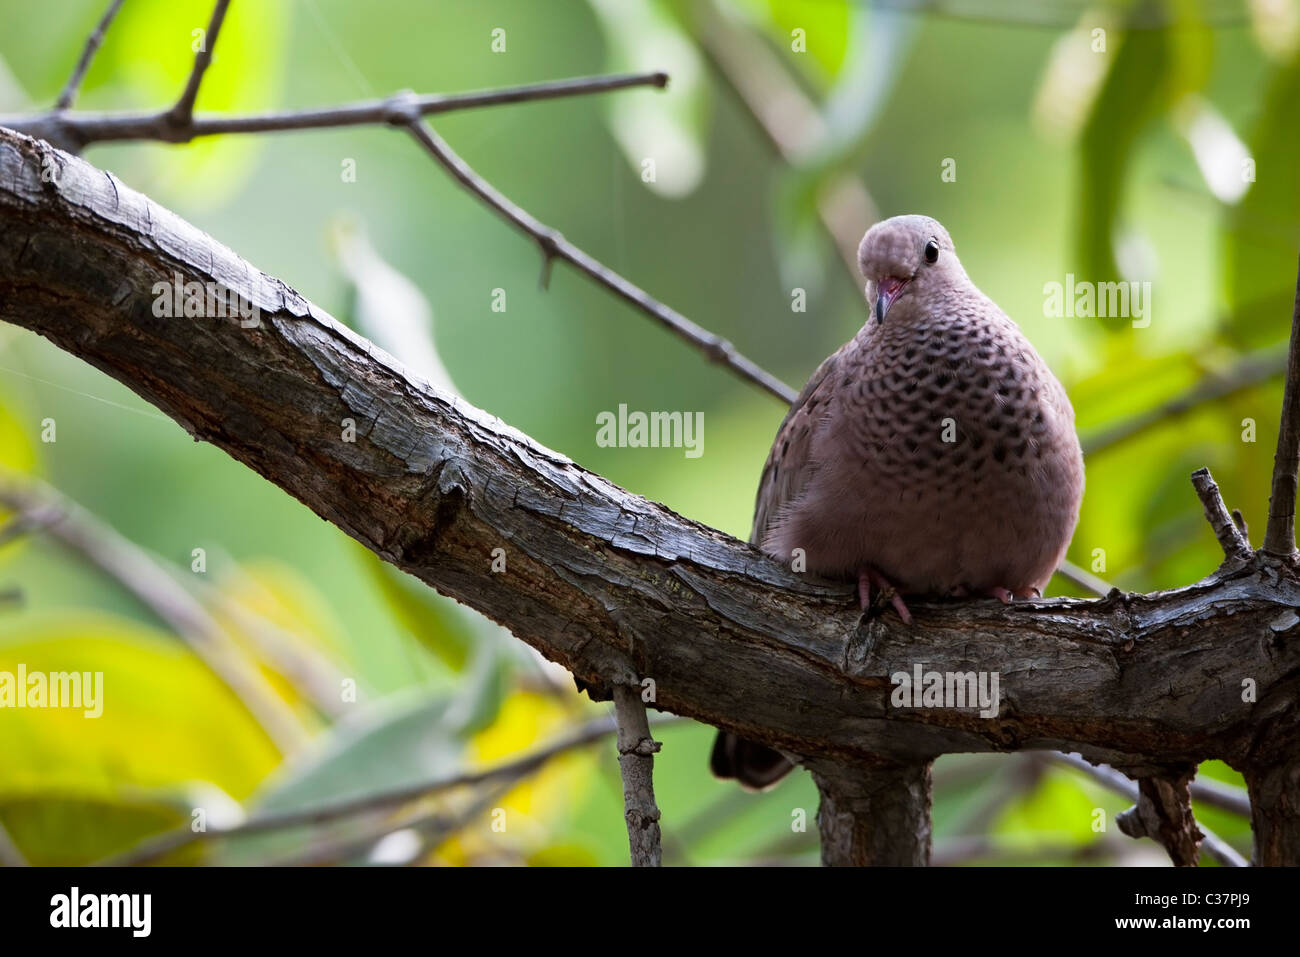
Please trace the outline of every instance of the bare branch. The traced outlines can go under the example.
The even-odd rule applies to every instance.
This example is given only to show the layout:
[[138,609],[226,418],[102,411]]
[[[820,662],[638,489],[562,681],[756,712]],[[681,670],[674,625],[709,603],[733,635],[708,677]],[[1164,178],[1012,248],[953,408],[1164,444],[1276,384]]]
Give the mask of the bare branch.
[[588,95],[643,86],[662,88],[667,85],[667,75],[661,72],[573,78],[504,88],[451,94],[417,95],[408,91],[383,98],[330,107],[239,116],[193,116],[186,122],[178,125],[170,110],[120,113],[72,112],[0,117],[0,124],[75,152],[91,144],[139,140],[184,143],[210,135],[296,131],[409,122],[411,115],[427,116],[477,108]]
[[1221,546],[1227,562],[1243,562],[1249,560],[1253,553],[1248,542],[1230,515],[1208,468],[1200,468],[1191,475],[1192,484],[1202,503],[1206,518]]
[[231,0],[216,0],[211,18],[200,47],[196,53],[193,67],[181,96],[168,114],[173,125],[180,126],[188,124],[192,119],[194,105],[204,76],[212,60],[212,56],[229,4]]
[[319,826],[338,820],[387,810],[447,791],[496,781],[522,778],[537,770],[554,757],[600,741],[617,730],[614,720],[603,718],[591,722],[528,754],[480,771],[466,772],[449,777],[441,777],[378,793],[364,794],[304,808],[257,813],[239,824],[225,827],[210,827],[205,831],[195,832],[186,827],[148,839],[125,853],[101,862],[113,866],[128,866],[149,863],[191,844],[305,826]]
[[618,684],[613,690],[618,730],[619,764],[623,782],[625,814],[632,865],[636,867],[657,867],[661,865],[660,828],[660,812],[655,801],[653,781],[654,754],[660,750],[660,745],[651,735],[645,708],[637,686]]
[[1271,555],[1289,559],[1295,552],[1295,511],[1297,495],[1297,472],[1300,467],[1300,272],[1298,272],[1297,287],[1290,341],[1287,374],[1272,481],[1267,527],[1262,550]]
[[253,664],[247,661],[208,612],[143,550],[84,509],[47,487],[37,488],[30,479],[17,483],[11,477],[0,480],[0,505],[31,516],[56,539],[79,554],[125,588],[177,634],[244,705],[284,754],[290,753],[306,742],[306,733],[286,702],[281,699]]
[[453,814],[439,808],[432,811],[417,808],[394,820],[383,821],[360,834],[320,843],[313,843],[304,850],[261,864],[268,867],[299,867],[346,863],[373,848],[377,842],[388,835],[401,830],[415,830],[423,833],[425,849],[434,849],[485,813],[518,783],[517,779],[510,778],[489,787],[470,801],[466,807]]
[[[1141,790],[1138,783],[1124,774],[1106,765],[1096,765],[1076,754],[1056,753],[1046,757],[1051,761],[1082,772],[1107,788],[1126,797],[1137,805],[1142,799]],[[1203,825],[1197,825],[1202,835],[1201,843],[1207,853],[1222,865],[1235,867],[1248,866],[1248,862],[1229,844]],[[1217,789],[1198,787],[1194,782],[1191,786],[1193,797],[1202,797]],[[1205,802],[1213,804],[1212,799]]]
[[1099,597],[1105,597],[1118,589],[1105,580],[1076,564],[1067,560],[1063,560],[1056,573],[1074,584],[1091,592]]
[[730,342],[700,327],[676,311],[656,300],[647,293],[566,240],[559,232],[547,226],[515,204],[484,180],[425,123],[417,121],[410,125],[411,133],[433,158],[466,189],[496,211],[503,219],[537,243],[546,265],[552,259],[561,259],[655,320],[704,354],[709,360],[721,364],[789,405],[798,396],[795,391],[737,352]]
[[1247,818],[1251,816],[1249,797],[1245,790],[1210,778],[1203,778],[1199,780],[1194,779],[1191,784],[1191,791],[1193,799],[1208,806]]
[[108,8],[88,38],[73,72],[56,101],[54,109],[60,111],[69,109],[73,104],[92,61],[102,43],[108,29],[125,0],[111,0]]
[[12,867],[31,866],[14,842],[1,821],[0,824],[0,866]]
[[1124,442],[1155,427],[1176,419],[1199,407],[1240,393],[1262,383],[1283,375],[1288,368],[1286,351],[1270,349],[1254,353],[1244,357],[1222,374],[1208,375],[1188,391],[1146,411],[1085,437],[1080,441],[1086,456],[1091,456]]

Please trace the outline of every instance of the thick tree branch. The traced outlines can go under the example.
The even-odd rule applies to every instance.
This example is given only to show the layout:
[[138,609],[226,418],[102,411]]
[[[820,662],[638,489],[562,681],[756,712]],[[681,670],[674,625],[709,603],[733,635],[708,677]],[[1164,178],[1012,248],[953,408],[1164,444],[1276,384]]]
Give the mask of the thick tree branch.
[[[1300,681],[1300,585],[1288,575],[1250,565],[1175,591],[1084,601],[914,603],[917,626],[909,629],[888,615],[864,621],[849,587],[798,576],[753,548],[619,488],[457,399],[407,375],[396,361],[206,235],[94,167],[26,137],[0,131],[0,318],[31,329],[114,376],[183,425],[279,485],[385,559],[502,623],[587,683],[607,687],[652,677],[659,706],[804,756],[844,764],[912,764],[953,751],[1053,749],[1126,767],[1152,754],[1168,765],[1219,757],[1238,767],[1259,766],[1295,746],[1294,715]],[[927,670],[1000,673],[1002,693],[994,718],[970,709],[894,707],[891,676],[920,664]],[[220,284],[257,309],[259,320],[155,315],[178,273],[182,281]],[[505,547],[509,572],[493,575],[491,550]]]
[[817,819],[820,833],[822,863],[828,866],[924,866],[929,865],[932,845],[931,815],[932,763],[927,761],[857,767],[837,762],[830,764],[815,761],[809,765],[821,798]]

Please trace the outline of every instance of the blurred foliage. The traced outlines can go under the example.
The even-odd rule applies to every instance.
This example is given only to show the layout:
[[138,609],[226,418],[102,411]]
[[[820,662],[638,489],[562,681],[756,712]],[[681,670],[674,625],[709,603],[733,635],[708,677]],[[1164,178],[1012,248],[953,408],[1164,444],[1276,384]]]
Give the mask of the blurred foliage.
[[[234,4],[197,104],[201,111],[252,111],[327,105],[403,90],[456,91],[624,69],[668,69],[670,87],[439,116],[437,128],[491,183],[592,253],[796,386],[866,318],[858,281],[838,261],[818,210],[828,184],[854,176],[885,215],[925,211],[946,223],[978,285],[1014,317],[1070,389],[1084,441],[1234,368],[1244,349],[1279,346],[1288,335],[1300,218],[1300,136],[1290,114],[1300,92],[1296,3],[1242,5],[1240,18],[1206,22],[1192,2],[1100,3],[1076,22],[1062,5],[961,0],[947,17],[839,0],[500,0],[484,2],[284,0]],[[103,670],[106,704],[97,720],[58,710],[0,711],[0,825],[33,863],[85,863],[125,850],[148,835],[189,824],[195,807],[216,827],[483,768],[544,745],[605,711],[504,631],[380,562],[258,476],[188,435],[115,382],[27,333],[0,327],[0,467],[48,480],[150,552],[206,605],[233,650],[257,665],[301,725],[308,743],[281,755],[231,690],[117,584],[35,532],[0,546],[0,588],[19,587],[23,602],[0,605],[0,668]],[[88,158],[185,217],[359,329],[428,377],[622,485],[743,538],[762,461],[783,409],[715,368],[587,281],[558,266],[547,291],[538,288],[536,246],[505,228],[391,129],[357,129],[91,148]],[[627,856],[617,766],[608,740],[485,793],[460,788],[331,823],[187,846],[168,861],[621,864]],[[1089,457],[1085,508],[1069,557],[1127,590],[1173,587],[1206,575],[1219,559],[1186,474],[1204,464],[1258,530],[1264,523],[1280,382],[1259,382]],[[1092,781],[1021,756],[948,755],[936,764],[936,852],[987,835],[967,862],[1160,861],[1154,845],[1115,839],[1114,816],[1128,802]],[[803,774],[765,795],[747,795],[706,775],[711,728],[671,724],[655,770],[669,862],[816,861],[816,791]],[[86,109],[155,109],[174,100],[190,67],[193,30],[207,26],[208,0],[131,0],[107,37],[77,104]],[[0,112],[52,104],[104,4],[101,0],[0,1]],[[786,84],[821,111],[793,166],[775,154],[706,42],[710,11],[769,53]],[[595,415],[618,407],[705,411],[707,455],[595,446]],[[1048,315],[1043,285],[1077,278],[1152,282],[1152,324]],[[1244,820],[1204,807],[1200,819],[1244,851],[1250,844]],[[1201,773],[1240,786],[1236,773],[1213,761]],[[790,311],[793,289],[808,291],[807,312]],[[508,291],[507,312],[491,310],[494,289]],[[491,51],[494,29],[505,30],[505,53]]]

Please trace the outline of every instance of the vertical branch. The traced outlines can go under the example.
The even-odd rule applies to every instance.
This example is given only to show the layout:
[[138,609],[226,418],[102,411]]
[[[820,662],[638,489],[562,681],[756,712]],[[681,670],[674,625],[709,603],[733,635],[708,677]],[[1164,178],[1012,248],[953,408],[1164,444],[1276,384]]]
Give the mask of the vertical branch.
[[1138,793],[1135,805],[1117,816],[1116,822],[1123,833],[1132,838],[1150,837],[1165,848],[1175,866],[1196,866],[1199,860],[1200,848],[1205,835],[1199,828],[1193,815],[1190,784],[1197,770],[1195,765],[1169,769],[1167,773],[1137,776]]
[[202,79],[212,60],[212,54],[228,8],[230,0],[217,0],[201,48],[196,53],[194,65],[185,87],[179,99],[168,115],[176,125],[183,125],[190,122]]
[[1295,511],[1297,495],[1297,471],[1300,467],[1300,274],[1297,276],[1297,289],[1290,340],[1288,366],[1272,481],[1267,528],[1262,551],[1274,556],[1289,557],[1295,552]]
[[821,796],[821,804],[818,815],[823,864],[827,866],[927,866],[930,862],[932,839],[931,823],[932,761],[918,763],[873,767],[808,764]]
[[1251,820],[1254,848],[1251,862],[1256,866],[1300,866],[1300,757],[1280,757],[1243,768],[1251,803]]
[[659,751],[661,745],[652,739],[645,709],[637,686],[615,685],[613,692],[618,729],[617,743],[624,790],[625,816],[633,867],[657,867],[661,865],[660,828],[660,812],[656,804],[653,785],[653,755]]

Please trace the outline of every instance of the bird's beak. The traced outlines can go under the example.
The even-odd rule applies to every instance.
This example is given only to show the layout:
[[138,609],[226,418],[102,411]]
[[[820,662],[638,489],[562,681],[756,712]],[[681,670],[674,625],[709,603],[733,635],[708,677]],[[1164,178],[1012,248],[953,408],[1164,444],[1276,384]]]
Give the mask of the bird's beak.
[[878,294],[876,302],[876,318],[878,323],[883,323],[886,315],[893,303],[901,295],[903,290],[910,280],[888,276],[881,279],[878,285]]

